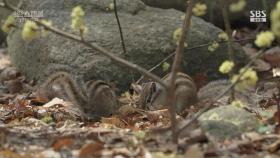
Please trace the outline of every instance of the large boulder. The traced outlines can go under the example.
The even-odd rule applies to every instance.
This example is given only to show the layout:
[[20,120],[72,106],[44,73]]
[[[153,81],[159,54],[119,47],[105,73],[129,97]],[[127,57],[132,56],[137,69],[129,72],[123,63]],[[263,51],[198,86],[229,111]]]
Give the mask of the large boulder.
[[[85,9],[86,15],[85,20],[88,27],[89,31],[85,38],[99,45],[132,62],[140,65],[148,69],[152,67],[174,51],[176,47],[176,43],[172,37],[174,30],[182,26],[182,22],[181,17],[183,13],[172,9],[166,10],[148,7],[139,0],[118,0],[119,16],[123,30],[125,41],[127,48],[127,54],[122,53],[122,49],[118,27],[113,11],[107,9],[112,0],[85,0],[81,1],[77,0],[62,1],[52,0],[47,1],[43,0],[23,0],[22,10],[44,10],[44,18],[49,19],[53,21],[53,25],[67,31],[72,32],[71,27],[71,11],[74,6],[80,5]],[[54,69],[58,66],[65,65],[71,67],[73,72],[81,75],[84,80],[97,79],[95,78],[117,82],[118,87],[123,90],[127,88],[133,77],[127,68],[119,65],[99,53],[98,51],[89,49],[83,45],[56,35],[52,34],[45,38],[39,38],[30,42],[23,41],[21,37],[21,30],[13,30],[8,37],[9,52],[11,56],[12,63],[22,71],[29,78],[40,79],[44,78],[46,69]],[[191,75],[197,72],[204,72],[210,74],[212,78],[216,78],[220,74],[217,72],[219,64],[227,58],[227,46],[224,42],[215,52],[209,52],[207,47],[199,47],[195,49],[185,49],[184,53],[183,70]],[[218,35],[222,30],[209,23],[199,18],[193,17],[191,22],[192,26],[190,30],[188,46],[192,47],[211,42],[217,39]],[[244,63],[245,57],[242,49],[238,44],[234,45],[236,61],[240,64]],[[157,74],[163,75],[161,67],[156,70]],[[133,72],[136,78],[141,74]]]
[[[246,0],[247,5],[246,6],[244,10],[245,11],[235,13],[230,11],[229,16],[230,20],[233,25],[244,25],[244,24],[253,26],[256,23],[250,23],[250,11],[258,11],[265,10],[266,12],[267,17],[269,17],[270,11],[275,5],[277,1],[278,0],[264,0],[266,1],[258,0]],[[203,19],[216,25],[216,26],[223,27],[224,25],[220,7],[220,0],[199,0],[195,2],[201,2],[206,4],[207,6],[207,13],[203,16],[202,17]],[[185,11],[186,9],[186,0],[171,0],[173,1],[167,0],[142,0],[144,3],[153,7],[157,7],[166,9],[170,8],[174,8],[181,11]],[[226,0],[229,4],[232,3],[239,1],[237,0]],[[267,18],[268,22],[269,18]]]

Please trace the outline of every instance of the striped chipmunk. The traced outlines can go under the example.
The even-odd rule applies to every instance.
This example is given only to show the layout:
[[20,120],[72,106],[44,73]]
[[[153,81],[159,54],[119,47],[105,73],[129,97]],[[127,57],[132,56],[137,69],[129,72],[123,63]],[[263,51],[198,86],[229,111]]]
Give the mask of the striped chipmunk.
[[59,71],[50,75],[43,83],[39,88],[37,92],[38,95],[47,99],[51,99],[57,97],[71,102],[79,107],[86,117],[90,118],[94,118],[104,116],[108,116],[114,113],[117,109],[119,105],[117,97],[114,91],[110,85],[103,81],[99,80],[94,81],[90,81],[86,84],[81,83],[76,79],[70,73],[63,71]]
[[[179,72],[178,74],[177,72],[177,77],[175,80],[175,85],[176,111],[179,113],[183,111],[184,109],[189,107],[194,104],[198,101],[197,96],[197,88],[191,77],[186,74]],[[142,85],[142,90],[140,94],[139,102],[139,106],[144,109],[148,109],[152,110],[161,109],[163,108],[167,93],[166,92],[160,84],[156,82],[148,82],[143,84]],[[165,83],[169,83],[170,79],[170,74],[167,74],[166,76],[162,78]]]

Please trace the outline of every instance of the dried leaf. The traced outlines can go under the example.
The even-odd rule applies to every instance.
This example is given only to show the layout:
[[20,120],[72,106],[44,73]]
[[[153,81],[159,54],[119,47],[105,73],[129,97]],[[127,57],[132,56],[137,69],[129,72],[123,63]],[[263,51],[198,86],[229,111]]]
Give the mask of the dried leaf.
[[56,140],[52,146],[55,151],[58,151],[62,149],[69,148],[74,144],[74,140],[70,138],[61,138],[57,140]]
[[70,104],[68,104],[64,101],[63,100],[58,98],[55,98],[53,99],[49,102],[46,104],[42,106],[45,107],[49,108],[56,105],[68,106]]
[[91,143],[89,144],[85,144],[81,149],[79,153],[79,158],[94,157],[99,157],[101,154],[102,149],[103,151],[104,145],[105,144],[99,143]]
[[126,125],[123,121],[116,117],[106,118],[103,117],[101,120],[101,123],[104,123],[114,125],[117,127],[121,128],[125,128],[126,126]]
[[263,58],[266,61],[273,67],[279,67],[280,65],[280,47],[278,46],[279,47],[275,47],[268,50],[264,53]]

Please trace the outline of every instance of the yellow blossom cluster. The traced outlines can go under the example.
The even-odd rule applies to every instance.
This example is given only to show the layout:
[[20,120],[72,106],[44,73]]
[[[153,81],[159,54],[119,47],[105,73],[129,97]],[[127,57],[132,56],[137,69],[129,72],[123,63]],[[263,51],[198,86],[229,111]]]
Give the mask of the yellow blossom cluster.
[[228,41],[229,38],[227,34],[228,33],[222,32],[218,34],[218,38],[222,41]]
[[115,8],[114,3],[110,3],[108,7],[108,10],[114,10],[114,6]]
[[170,64],[166,62],[165,61],[162,65],[162,68],[164,72],[168,71],[170,67]]
[[275,38],[274,34],[270,31],[263,31],[265,32],[260,32],[257,36],[256,41],[255,39],[255,44],[259,47],[261,48],[266,47],[272,46],[271,45]]
[[73,8],[72,11],[71,15],[72,21],[71,27],[75,30],[79,30],[82,33],[86,33],[88,29],[87,28],[85,25],[84,20],[85,13],[81,7],[82,6],[77,6]]
[[15,23],[15,19],[14,16],[11,15],[9,16],[8,17],[2,26],[2,28],[3,32],[7,33],[10,32],[11,28],[13,27]]
[[210,52],[214,52],[215,50],[219,48],[219,43],[215,41],[210,45],[209,45],[208,49]]
[[38,37],[39,33],[39,28],[37,24],[35,22],[31,21],[27,20],[29,21],[26,21],[23,27],[22,34],[22,36],[23,40],[28,41],[30,41],[35,38]]
[[242,68],[239,72],[239,74],[233,75],[232,79],[231,80],[232,83],[235,83],[241,74],[244,72],[244,73],[240,78],[239,82],[235,85],[236,90],[240,91],[249,87],[254,86],[255,86],[258,80],[258,77],[256,71],[255,71],[251,68],[247,69],[247,70],[246,72],[244,68]]
[[221,73],[226,74],[232,71],[232,70],[234,66],[235,65],[233,61],[232,61],[227,60],[223,62],[219,68],[219,70]]
[[192,11],[195,16],[202,16],[206,14],[207,8],[206,4],[202,3],[196,3],[193,8]]
[[275,35],[276,36],[279,38],[280,36],[280,1],[278,1],[276,5],[276,7],[271,13],[271,17],[270,15],[271,21],[271,29],[272,31]]
[[180,39],[182,35],[182,28],[177,28],[173,33],[173,40],[177,42],[179,42]]
[[246,1],[244,0],[239,0],[238,2],[230,4],[229,9],[231,12],[239,12],[243,10],[244,10],[244,9],[246,6]]

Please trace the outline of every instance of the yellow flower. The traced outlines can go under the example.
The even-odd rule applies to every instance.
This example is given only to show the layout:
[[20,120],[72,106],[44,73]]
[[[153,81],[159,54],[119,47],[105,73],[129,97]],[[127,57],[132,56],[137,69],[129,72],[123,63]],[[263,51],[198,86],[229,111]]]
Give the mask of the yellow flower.
[[278,37],[280,37],[280,0],[277,4],[276,10],[275,8],[273,11],[272,11],[270,16],[271,20],[271,29],[274,34]]
[[82,6],[77,6],[72,9],[71,17],[73,18],[77,18],[77,17],[81,18],[84,17],[85,13],[81,7]]
[[71,26],[74,30],[78,30],[82,33],[86,33],[88,29],[87,28],[84,23],[84,19],[85,13],[81,7],[80,6],[76,6],[76,7],[72,9],[71,18],[72,18],[72,22]]
[[214,52],[215,50],[219,48],[219,42],[218,44],[215,40],[211,45],[209,45],[208,49],[210,52]]
[[[242,81],[246,81],[247,85],[251,86],[255,86],[258,80],[257,74],[256,71],[255,71],[251,68],[250,68],[242,75],[241,79]],[[244,72],[245,70],[243,67],[240,71],[240,74]]]
[[222,32],[218,34],[218,38],[223,41],[228,41],[229,38],[227,34],[228,33]]
[[266,32],[260,32],[257,36],[256,41],[255,39],[255,44],[259,47],[267,47],[271,46],[272,43],[275,38],[275,37],[273,33],[269,31],[264,31]]
[[[47,20],[42,20],[41,22],[45,25],[50,27],[51,25],[52,27],[52,22]],[[42,36],[45,37],[48,35],[49,31],[45,29],[43,29],[42,32]]]
[[8,16],[8,17],[2,26],[2,28],[3,32],[7,33],[10,32],[11,29],[15,23],[15,19],[14,16],[10,16],[12,15]]
[[[254,86],[255,86],[258,80],[257,73],[253,70],[251,69],[253,68],[249,68],[240,78],[240,81],[236,84],[235,89],[239,91],[240,91],[247,88],[247,87]],[[231,80],[232,83],[235,83],[240,75],[244,71],[246,70],[243,67],[239,72],[239,74],[235,75],[234,74]]]
[[30,41],[38,36],[38,29],[39,29],[38,25],[34,22],[28,20],[28,21],[25,22],[22,32],[22,36],[23,40],[28,41]]
[[80,28],[80,32],[83,33],[87,33],[88,32],[88,28],[85,26],[81,26]]
[[226,74],[230,72],[230,70],[231,72],[234,66],[235,65],[233,61],[232,61],[227,60],[223,62],[219,68],[219,71],[224,74]]
[[246,5],[246,1],[244,0],[239,0],[238,2],[230,4],[229,9],[231,12],[238,12],[242,11],[245,7]]
[[173,39],[177,42],[180,40],[182,33],[182,28],[178,28],[174,31],[173,35]]
[[231,102],[231,106],[233,106],[239,108],[243,108],[246,106],[239,100],[235,100]]
[[114,3],[110,3],[108,9],[110,10],[114,10]]
[[170,67],[170,64],[166,62],[165,61],[162,65],[162,67],[163,71],[167,71]]
[[200,3],[196,3],[192,10],[193,14],[196,16],[202,16],[206,14],[207,8],[206,4]]

